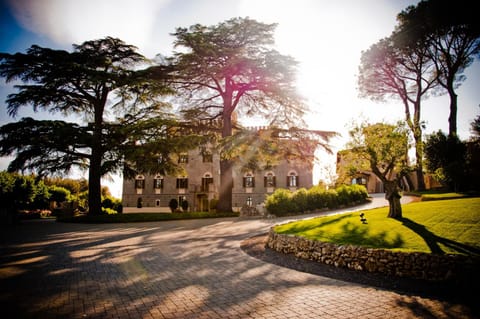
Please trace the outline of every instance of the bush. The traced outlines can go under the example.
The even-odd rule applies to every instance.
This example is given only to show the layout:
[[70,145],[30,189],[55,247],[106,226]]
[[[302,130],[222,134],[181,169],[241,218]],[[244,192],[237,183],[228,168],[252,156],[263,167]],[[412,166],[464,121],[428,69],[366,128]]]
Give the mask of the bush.
[[294,201],[292,201],[292,192],[286,189],[277,189],[273,194],[268,196],[266,200],[266,209],[272,214],[279,216],[283,216],[298,211]]
[[172,213],[175,212],[178,207],[178,200],[174,198],[172,198],[169,203],[169,208],[170,208]]
[[182,210],[186,212],[188,210],[189,204],[187,200],[183,200],[181,204]]
[[110,208],[106,208],[102,207],[102,213],[105,214],[112,215],[117,214],[117,211],[113,209]]
[[368,193],[365,187],[358,185],[343,185],[334,190],[329,190],[316,186],[313,187],[308,190],[302,188],[293,193],[286,189],[278,189],[271,195],[267,197],[265,204],[267,211],[272,214],[279,216],[283,216],[291,214],[297,214],[318,209],[333,209],[343,205],[350,205],[365,201],[368,197]]
[[304,212],[308,210],[310,210],[309,207],[308,203],[309,203],[307,190],[305,188],[301,188],[296,191],[292,194],[292,200],[295,204],[296,208],[299,212]]

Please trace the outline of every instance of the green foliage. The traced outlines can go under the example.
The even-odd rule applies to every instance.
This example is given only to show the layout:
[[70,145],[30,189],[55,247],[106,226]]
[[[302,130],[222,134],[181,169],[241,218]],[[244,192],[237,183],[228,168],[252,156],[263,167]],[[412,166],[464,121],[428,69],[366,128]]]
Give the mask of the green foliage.
[[436,81],[450,97],[449,136],[457,136],[457,95],[455,91],[466,78],[464,72],[473,62],[480,52],[480,23],[475,8],[469,0],[458,0],[453,7],[450,1],[424,0],[403,10],[397,17],[399,23],[395,31],[402,34],[409,46],[418,47],[428,53],[430,61],[434,61],[436,77]]
[[444,185],[455,191],[462,190],[467,185],[463,185],[467,181],[466,170],[466,159],[467,153],[466,145],[456,136],[447,136],[441,130],[428,136],[425,145],[426,166],[429,171]]
[[53,185],[49,187],[48,186],[48,191],[50,194],[50,200],[59,203],[67,201],[70,198],[71,194],[69,190],[65,188],[60,186]]
[[117,211],[111,208],[102,207],[102,213],[105,214],[109,215],[113,215],[118,213]]
[[122,213],[123,211],[122,202],[121,204],[121,199],[114,198],[114,197],[109,194],[107,195],[102,197],[102,210],[104,213],[106,209],[110,215],[112,210],[113,211],[117,213]]
[[[24,53],[9,54],[0,53],[0,76],[9,81],[20,80],[23,84],[16,86],[18,93],[9,95],[6,102],[9,114],[15,116],[21,106],[33,106],[35,111],[39,109],[65,114],[80,113],[90,122],[83,126],[62,121],[38,121],[31,119],[23,119],[19,122],[5,125],[0,130],[0,155],[14,155],[15,159],[10,163],[9,171],[30,170],[42,175],[68,172],[71,167],[77,166],[89,169],[89,211],[93,213],[101,213],[101,176],[123,169],[131,149],[138,148],[137,142],[142,141],[137,134],[129,134],[143,130],[139,123],[153,119],[165,119],[164,109],[168,105],[160,101],[158,97],[171,92],[167,89],[158,71],[154,76],[149,70],[139,70],[138,66],[145,65],[147,59],[138,53],[136,47],[126,44],[119,39],[107,37],[102,39],[89,41],[73,46],[73,52],[51,49],[33,45]],[[104,114],[109,111],[120,112],[122,118],[111,122],[106,121]],[[158,159],[158,152],[150,154]],[[150,136],[156,132],[150,129]],[[115,104],[108,103],[115,99]]]
[[343,185],[334,190],[327,190],[316,185],[308,190],[303,188],[293,192],[282,188],[275,190],[275,192],[267,197],[265,202],[265,206],[269,213],[279,216],[298,214],[318,209],[332,209],[340,206],[351,205],[357,203],[367,201],[368,194],[364,186],[359,185]]
[[189,204],[187,200],[183,200],[181,204],[181,207],[183,211],[187,211],[189,206]]
[[171,209],[172,213],[175,212],[178,207],[178,200],[174,198],[172,198],[169,202],[169,208]]
[[395,125],[382,123],[371,124],[365,123],[356,126],[350,130],[350,140],[348,144],[351,154],[363,162],[368,163],[370,169],[383,183],[386,195],[390,206],[389,217],[398,218],[402,216],[402,210],[400,200],[401,196],[399,187],[401,179],[410,171],[408,164],[409,134],[404,124],[400,122]]
[[43,179],[44,183],[48,186],[54,185],[60,187],[62,187],[70,191],[71,194],[77,194],[81,192],[88,191],[88,182],[87,180],[83,178],[79,179],[65,178],[55,177],[47,177]]
[[279,233],[296,235],[315,240],[343,245],[349,244],[359,246],[409,252],[421,252],[443,254],[469,254],[480,256],[480,198],[460,199],[412,203],[405,205],[403,218],[399,219],[385,218],[388,207],[362,211],[367,220],[367,224],[363,224],[360,219],[359,212],[348,213],[299,221],[281,225],[275,227],[275,231]]

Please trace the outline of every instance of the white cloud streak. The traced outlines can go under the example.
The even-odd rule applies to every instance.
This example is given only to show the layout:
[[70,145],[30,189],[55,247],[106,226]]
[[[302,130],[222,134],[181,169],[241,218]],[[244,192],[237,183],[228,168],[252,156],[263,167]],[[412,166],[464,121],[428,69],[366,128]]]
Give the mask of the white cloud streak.
[[141,47],[146,46],[153,31],[156,16],[161,9],[168,4],[169,0],[101,0],[8,0],[18,22],[25,28],[33,32],[44,36],[61,45],[81,44],[85,41],[111,36],[120,38],[126,42]]

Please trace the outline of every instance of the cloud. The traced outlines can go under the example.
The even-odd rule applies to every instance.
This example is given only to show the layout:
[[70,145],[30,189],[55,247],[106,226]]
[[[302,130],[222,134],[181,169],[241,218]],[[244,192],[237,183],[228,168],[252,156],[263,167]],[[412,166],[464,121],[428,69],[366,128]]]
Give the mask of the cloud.
[[136,45],[140,48],[146,46],[152,33],[157,13],[168,4],[170,0],[138,0],[134,1],[126,0],[43,0],[9,0],[10,5],[17,20],[23,27],[37,34],[43,35],[61,45],[81,44],[85,41],[111,36],[119,38],[130,44]]

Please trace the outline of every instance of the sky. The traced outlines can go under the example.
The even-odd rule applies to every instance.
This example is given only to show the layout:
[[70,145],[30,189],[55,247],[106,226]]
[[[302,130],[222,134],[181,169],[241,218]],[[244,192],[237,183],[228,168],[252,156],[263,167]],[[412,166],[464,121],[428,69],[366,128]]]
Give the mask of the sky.
[[[397,100],[380,103],[357,97],[357,76],[361,53],[382,38],[389,36],[395,27],[397,14],[410,5],[416,5],[417,0],[192,0],[0,0],[0,52],[14,53],[23,52],[34,44],[55,49],[72,50],[72,45],[108,36],[117,37],[129,44],[137,46],[140,53],[149,58],[159,54],[172,55],[174,37],[170,35],[179,27],[188,27],[194,24],[213,25],[234,17],[249,17],[265,23],[278,23],[275,34],[276,48],[280,53],[292,56],[299,63],[296,83],[299,91],[307,100],[310,110],[305,119],[310,129],[336,131],[341,135],[330,142],[334,152],[345,147],[350,123],[366,120],[370,122],[393,122],[404,118],[403,107]],[[480,62],[476,61],[464,72],[467,78],[457,91],[458,97],[458,134],[463,139],[470,137],[470,124],[480,112]],[[448,132],[449,101],[446,95],[424,100],[422,107],[422,119],[426,122],[425,134],[440,130]],[[0,79],[0,125],[19,120],[23,117],[30,116],[40,119],[62,119],[61,115],[44,112],[33,113],[30,107],[21,108],[16,118],[8,117],[5,101],[7,94],[16,92],[12,84]],[[320,152],[314,175],[314,183],[334,171],[335,156]],[[114,176],[104,182],[114,196],[121,197],[121,176]],[[0,158],[0,170],[6,169],[11,158]],[[82,117],[68,119],[81,122]]]

